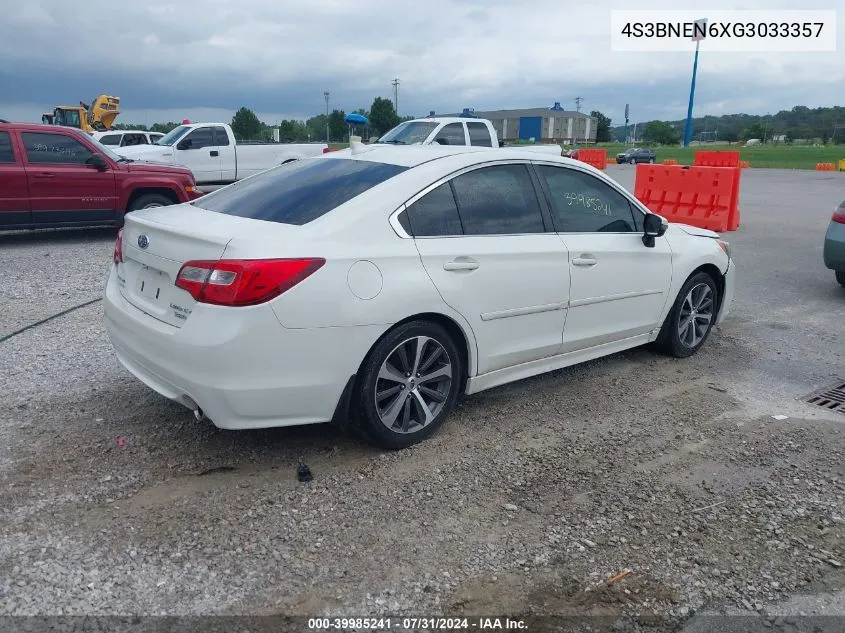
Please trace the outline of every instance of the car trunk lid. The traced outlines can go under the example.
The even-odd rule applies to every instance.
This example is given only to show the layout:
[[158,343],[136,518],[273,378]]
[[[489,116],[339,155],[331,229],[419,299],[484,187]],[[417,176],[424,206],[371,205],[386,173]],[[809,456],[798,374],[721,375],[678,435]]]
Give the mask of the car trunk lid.
[[[183,265],[190,261],[219,261],[226,252],[227,257],[256,258],[288,255],[296,241],[287,237],[299,227],[284,225],[212,212],[187,204],[183,204],[127,213],[123,233],[122,255],[123,261],[119,269],[122,295],[131,304],[151,317],[175,327],[182,327],[188,320],[197,302],[188,291],[176,286],[176,280]],[[226,250],[234,241],[236,246]]]

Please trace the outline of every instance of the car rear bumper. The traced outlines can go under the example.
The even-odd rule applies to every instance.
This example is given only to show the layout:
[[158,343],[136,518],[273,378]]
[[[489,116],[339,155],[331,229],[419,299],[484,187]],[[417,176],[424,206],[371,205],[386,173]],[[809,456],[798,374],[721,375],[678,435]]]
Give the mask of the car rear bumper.
[[736,278],[736,266],[733,260],[729,260],[728,268],[724,276],[725,285],[724,294],[716,324],[719,325],[723,322],[730,312],[735,292]]
[[154,319],[127,302],[120,293],[113,266],[106,286],[104,309],[107,331],[118,359],[128,371],[158,393],[191,409],[199,408],[218,427],[228,429],[264,428],[326,422],[331,420],[345,385],[358,368],[371,345],[385,329],[381,326],[296,329],[283,328],[268,304],[246,308],[226,308],[198,305],[181,329]]
[[833,270],[840,271],[845,271],[845,224],[835,222],[831,222],[827,230],[825,237],[823,251],[823,260],[826,267]]

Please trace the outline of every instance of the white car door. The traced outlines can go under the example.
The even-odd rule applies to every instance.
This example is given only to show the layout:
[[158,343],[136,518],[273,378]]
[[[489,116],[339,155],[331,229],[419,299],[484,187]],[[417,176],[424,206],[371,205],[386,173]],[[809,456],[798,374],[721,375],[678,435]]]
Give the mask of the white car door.
[[570,255],[571,284],[569,309],[566,320],[561,353],[587,348],[647,333],[659,326],[660,315],[667,300],[672,277],[672,252],[665,237],[656,238],[653,248],[646,246],[642,240],[644,214],[621,189],[575,167],[537,163],[536,169],[549,200],[555,225]]
[[189,168],[193,173],[196,181],[200,183],[219,182],[221,178],[221,165],[219,147],[215,145],[215,140],[211,127],[200,127],[193,130],[177,143],[176,150],[175,163]]
[[568,257],[562,242],[552,230],[551,219],[539,202],[539,193],[527,164],[512,161],[495,165],[469,168],[413,200],[399,218],[408,233],[413,236],[424,267],[445,302],[464,317],[472,328],[478,347],[478,373],[482,374],[553,355],[560,349],[569,290]]

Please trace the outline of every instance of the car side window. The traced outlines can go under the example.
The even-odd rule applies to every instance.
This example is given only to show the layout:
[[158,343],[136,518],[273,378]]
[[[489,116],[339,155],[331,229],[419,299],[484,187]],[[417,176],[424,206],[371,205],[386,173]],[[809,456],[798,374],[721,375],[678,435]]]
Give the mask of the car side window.
[[193,150],[209,147],[214,145],[214,141],[212,132],[212,128],[205,127],[203,128],[198,128],[189,133],[184,140],[189,140],[190,142],[188,149]]
[[214,133],[214,144],[217,146],[229,146],[230,142],[226,131],[223,127],[213,127]]
[[488,128],[484,123],[476,122],[467,122],[467,127],[469,134],[471,146],[479,146],[492,147],[493,144],[490,132]]
[[100,138],[99,142],[104,145],[118,146],[121,142],[122,135],[118,134],[109,134],[111,135],[106,135]]
[[502,235],[543,233],[545,229],[538,198],[527,166],[522,163],[484,167],[459,175],[452,180],[460,218],[466,235]]
[[463,229],[455,200],[450,184],[447,182],[430,191],[408,207],[398,218],[400,223],[407,233],[415,237],[434,237],[463,235]]
[[23,132],[21,135],[29,164],[84,164],[92,156],[92,152],[79,141],[71,136],[53,133],[31,132]]
[[558,231],[570,233],[608,232],[617,233],[638,232],[633,213],[639,211],[632,209],[627,197],[592,175],[571,168],[539,165],[538,172],[545,182],[550,195],[552,210]]
[[11,144],[10,135],[6,132],[0,132],[0,164],[4,164],[15,163],[15,158]]
[[434,139],[435,143],[440,142],[449,146],[457,145],[466,146],[466,140],[464,132],[463,124],[458,122],[445,125],[437,134]]

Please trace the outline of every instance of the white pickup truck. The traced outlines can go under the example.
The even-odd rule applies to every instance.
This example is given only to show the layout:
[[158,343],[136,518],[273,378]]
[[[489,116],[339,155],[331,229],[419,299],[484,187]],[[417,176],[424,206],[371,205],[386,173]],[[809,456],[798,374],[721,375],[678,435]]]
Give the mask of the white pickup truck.
[[[492,122],[486,119],[463,117],[429,117],[402,122],[377,140],[375,144],[420,145],[429,145],[438,144],[452,146],[504,147],[504,142],[499,140]],[[537,144],[535,145],[519,145],[520,148],[558,155],[562,154],[561,147],[556,144]]]
[[193,172],[196,182],[201,185],[228,184],[287,162],[323,154],[329,149],[325,143],[237,142],[230,126],[223,123],[197,123],[180,125],[153,144],[114,148],[117,154],[129,159],[174,164],[187,167]]

